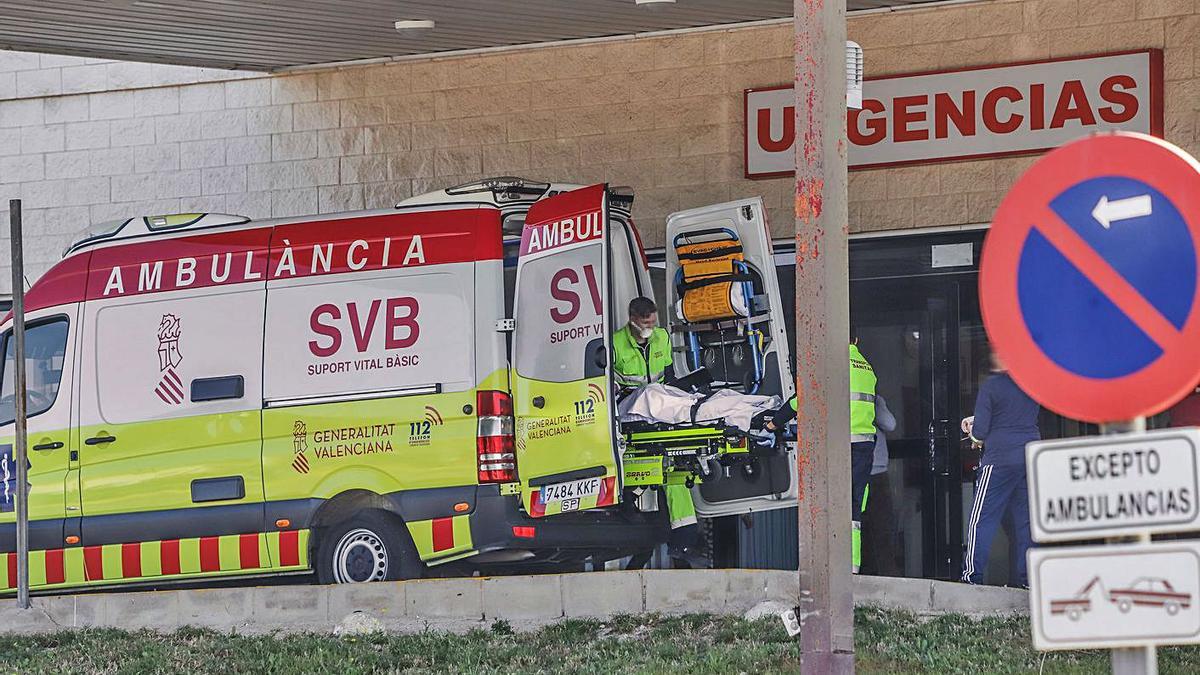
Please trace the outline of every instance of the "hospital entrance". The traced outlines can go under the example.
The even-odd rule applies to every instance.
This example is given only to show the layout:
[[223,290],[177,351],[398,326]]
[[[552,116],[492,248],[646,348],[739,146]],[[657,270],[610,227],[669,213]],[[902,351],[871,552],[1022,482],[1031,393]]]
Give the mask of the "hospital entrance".
[[[960,575],[974,492],[975,469],[980,457],[959,429],[959,419],[972,413],[979,385],[987,377],[989,350],[977,298],[978,265],[986,230],[982,228],[906,236],[864,236],[851,238],[849,279],[852,326],[858,331],[860,349],[876,370],[879,391],[897,420],[896,430],[886,435],[890,459],[885,472],[872,476],[864,519],[862,574],[956,580]],[[794,509],[713,520],[710,534],[717,566],[792,569],[797,565],[797,523]],[[1040,424],[1045,439],[1095,433],[1096,429],[1043,411]],[[776,246],[782,297],[794,304],[794,251],[789,244]],[[992,549],[988,583],[1006,584],[1010,566],[1007,535],[1001,534]]]

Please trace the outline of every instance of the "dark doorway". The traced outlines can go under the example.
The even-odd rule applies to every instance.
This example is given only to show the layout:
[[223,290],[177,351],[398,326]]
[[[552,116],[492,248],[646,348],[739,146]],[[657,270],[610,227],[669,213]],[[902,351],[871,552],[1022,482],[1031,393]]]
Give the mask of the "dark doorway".
[[859,348],[877,371],[878,389],[898,422],[895,430],[886,435],[890,459],[885,473],[874,475],[863,527],[863,574],[950,579],[958,576],[962,561],[964,503],[971,496],[972,458],[959,430],[959,420],[969,412],[982,363],[986,362],[988,352],[977,305],[977,264],[984,232],[973,232],[857,240],[851,243],[850,293],[851,324],[859,338]]

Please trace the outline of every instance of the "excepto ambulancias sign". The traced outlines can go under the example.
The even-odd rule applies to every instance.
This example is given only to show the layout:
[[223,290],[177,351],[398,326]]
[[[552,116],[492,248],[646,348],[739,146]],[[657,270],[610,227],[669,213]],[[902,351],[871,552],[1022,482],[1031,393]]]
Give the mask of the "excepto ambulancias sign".
[[1030,484],[1031,533],[1035,541],[1046,542],[1072,540],[1146,532],[1186,531],[1200,528],[1200,505],[1197,500],[1198,481],[1196,453],[1200,442],[1200,429],[1175,429],[1124,437],[1118,436],[1032,443],[1027,448],[1027,467]]
[[[848,114],[849,167],[862,168],[1030,153],[1055,147],[1097,131],[1125,130],[1162,136],[1163,114],[1162,53],[1156,49],[1136,52],[979,67],[960,70],[868,78],[864,83],[863,107]],[[796,130],[792,86],[745,90],[745,176],[751,178],[788,175],[793,171]]]

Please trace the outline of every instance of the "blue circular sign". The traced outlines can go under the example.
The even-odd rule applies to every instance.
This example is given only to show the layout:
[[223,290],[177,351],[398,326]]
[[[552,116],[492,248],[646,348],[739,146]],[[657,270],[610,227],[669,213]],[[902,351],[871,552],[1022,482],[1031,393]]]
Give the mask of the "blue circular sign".
[[1164,141],[1140,134],[1111,133],[1072,142],[1042,157],[1020,178],[999,207],[985,244],[980,276],[981,304],[988,333],[1017,383],[1044,406],[1079,420],[1104,422],[1157,413],[1192,390],[1200,376],[1200,166],[1191,156]]
[[[1062,192],[1048,204],[1064,225],[1071,229],[1179,331],[1191,313],[1196,292],[1196,247],[1184,218],[1168,198],[1147,183],[1125,176],[1109,176],[1085,180]],[[1162,348],[1129,316],[1122,312],[1090,278],[1075,266],[1035,227],[1030,231],[1022,251],[1018,271],[1018,291],[1022,314],[1035,343],[1054,361],[1070,372],[1090,378],[1119,378],[1138,371],[1162,356]],[[1086,331],[1075,325],[1085,315],[1091,324]]]

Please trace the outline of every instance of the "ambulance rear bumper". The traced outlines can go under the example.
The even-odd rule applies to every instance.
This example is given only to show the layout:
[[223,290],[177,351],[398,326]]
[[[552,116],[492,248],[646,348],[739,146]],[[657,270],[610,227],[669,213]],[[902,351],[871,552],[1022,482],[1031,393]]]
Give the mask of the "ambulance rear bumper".
[[533,553],[532,561],[577,560],[591,556],[598,560],[611,560],[650,549],[666,541],[671,531],[665,512],[644,513],[624,506],[537,518],[530,517],[521,510],[518,496],[500,496],[498,486],[479,486],[476,505],[471,520],[471,531],[476,550],[482,553],[501,550],[524,550]]

